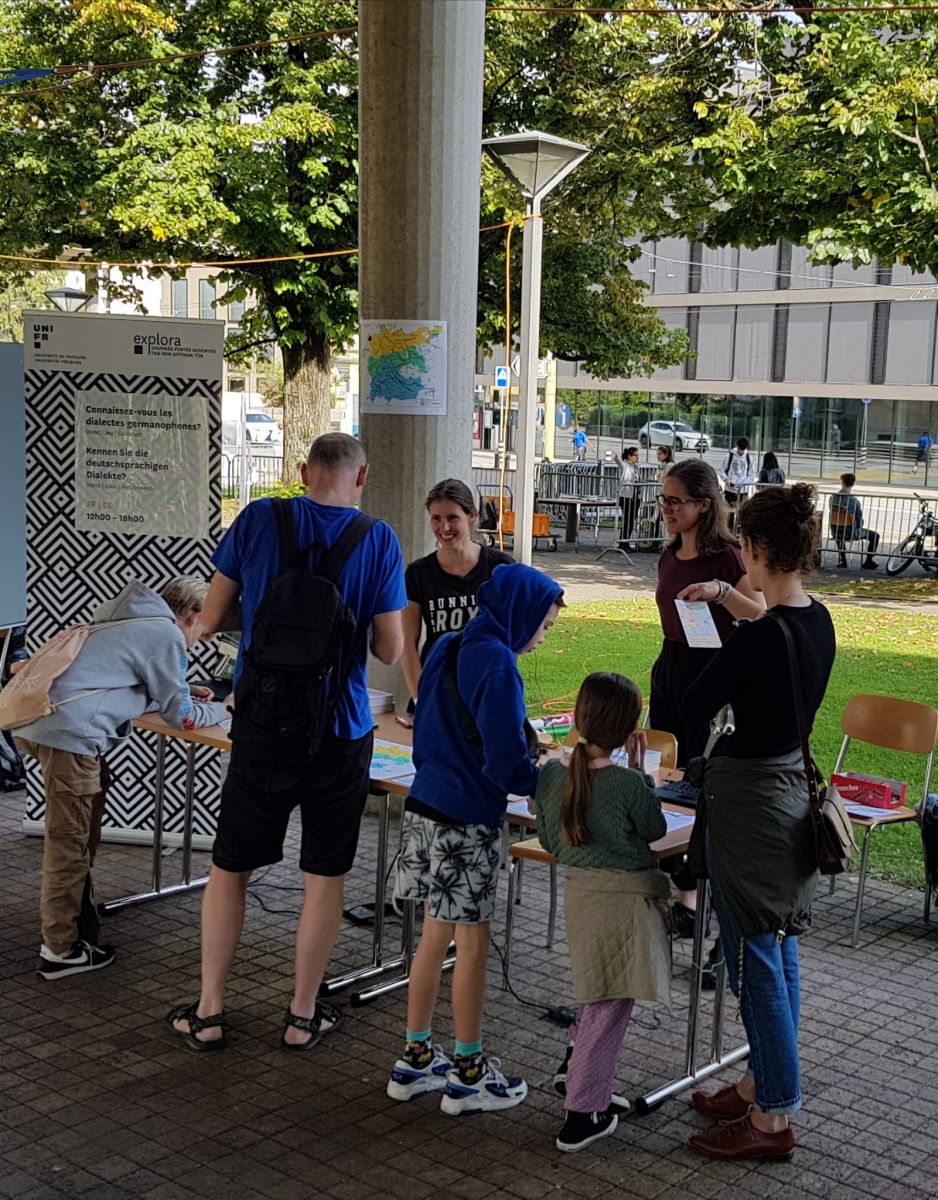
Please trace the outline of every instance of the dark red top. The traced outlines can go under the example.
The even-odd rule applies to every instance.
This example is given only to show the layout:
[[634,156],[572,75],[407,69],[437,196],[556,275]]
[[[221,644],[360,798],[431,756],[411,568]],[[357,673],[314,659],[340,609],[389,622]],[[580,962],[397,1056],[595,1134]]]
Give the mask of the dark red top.
[[[678,594],[691,584],[707,582],[716,579],[735,585],[746,574],[739,549],[734,546],[726,546],[720,554],[683,560],[665,549],[659,560],[656,596],[664,638],[686,646],[686,639],[674,602]],[[724,643],[733,627],[733,616],[722,606],[711,604],[710,608],[721,639]]]

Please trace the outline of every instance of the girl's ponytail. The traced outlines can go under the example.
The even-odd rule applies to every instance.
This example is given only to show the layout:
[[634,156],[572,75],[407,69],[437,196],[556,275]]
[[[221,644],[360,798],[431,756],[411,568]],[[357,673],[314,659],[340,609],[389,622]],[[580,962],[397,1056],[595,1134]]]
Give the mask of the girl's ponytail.
[[561,808],[560,823],[561,834],[565,841],[574,846],[586,844],[589,840],[586,817],[591,797],[592,786],[586,742],[581,738],[574,747],[567,770],[567,774]]

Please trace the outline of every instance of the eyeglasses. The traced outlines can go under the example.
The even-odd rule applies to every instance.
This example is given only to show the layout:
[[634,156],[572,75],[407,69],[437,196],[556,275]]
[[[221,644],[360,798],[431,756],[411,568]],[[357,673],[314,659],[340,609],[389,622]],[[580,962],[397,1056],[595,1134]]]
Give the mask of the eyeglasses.
[[655,498],[659,507],[663,509],[679,509],[685,505],[691,503],[697,504],[699,501],[692,498],[682,499],[662,494],[658,494]]

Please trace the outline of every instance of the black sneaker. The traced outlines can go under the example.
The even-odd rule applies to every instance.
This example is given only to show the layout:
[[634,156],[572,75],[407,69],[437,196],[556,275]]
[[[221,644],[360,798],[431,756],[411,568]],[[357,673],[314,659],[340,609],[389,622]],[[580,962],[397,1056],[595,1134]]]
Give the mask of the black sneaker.
[[114,961],[116,954],[115,948],[109,945],[98,946],[86,941],[77,940],[68,954],[63,956],[55,955],[46,945],[42,945],[36,972],[45,979],[53,979],[99,969],[108,966]]
[[677,901],[672,904],[672,931],[675,937],[682,938],[690,938],[694,936],[696,920],[696,912],[683,904]]
[[569,1111],[564,1124],[556,1139],[556,1149],[566,1152],[577,1152],[591,1143],[614,1132],[618,1123],[618,1116],[611,1109],[604,1112],[592,1112],[586,1113]]
[[[556,1070],[553,1080],[553,1086],[556,1093],[560,1096],[566,1098],[566,1082],[569,1065],[573,1052],[573,1046],[568,1046],[563,1060]],[[631,1108],[630,1102],[627,1097],[613,1092],[607,1113],[623,1116],[627,1115]]]

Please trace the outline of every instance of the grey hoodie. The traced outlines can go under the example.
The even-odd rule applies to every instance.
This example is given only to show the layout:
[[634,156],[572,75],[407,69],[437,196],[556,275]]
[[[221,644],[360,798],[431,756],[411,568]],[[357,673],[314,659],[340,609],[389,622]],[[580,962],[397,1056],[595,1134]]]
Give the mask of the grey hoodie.
[[[94,614],[93,624],[132,618],[152,618],[114,626],[90,634],[74,662],[50,687],[50,700],[62,706],[54,713],[16,731],[16,737],[93,758],[106,753],[130,734],[132,721],[147,711],[159,711],[168,724],[182,729],[215,724],[227,716],[223,704],[193,702],[185,676],[188,664],[186,640],[167,604],[156,592],[138,582],[131,582],[112,600],[101,605]],[[69,697],[92,691],[96,694],[67,703]]]

